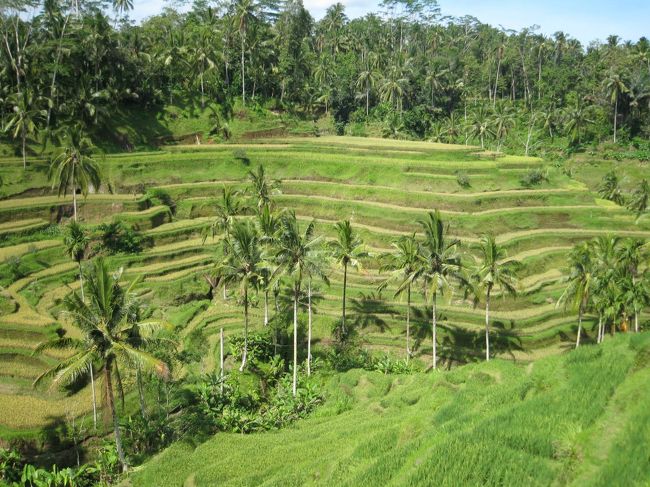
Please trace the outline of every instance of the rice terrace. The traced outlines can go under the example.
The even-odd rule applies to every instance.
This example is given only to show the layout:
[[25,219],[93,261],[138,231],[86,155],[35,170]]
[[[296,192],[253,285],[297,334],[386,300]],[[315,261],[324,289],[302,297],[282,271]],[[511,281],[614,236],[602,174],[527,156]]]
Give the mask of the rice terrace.
[[650,71],[648,39],[624,43],[617,36],[586,46],[564,34],[496,29],[469,17],[442,17],[447,3],[385,1],[372,13],[351,20],[337,3],[315,21],[300,1],[200,3],[134,20],[138,5],[117,1],[110,5],[52,3],[1,4],[0,137],[0,486],[416,485],[650,485]]

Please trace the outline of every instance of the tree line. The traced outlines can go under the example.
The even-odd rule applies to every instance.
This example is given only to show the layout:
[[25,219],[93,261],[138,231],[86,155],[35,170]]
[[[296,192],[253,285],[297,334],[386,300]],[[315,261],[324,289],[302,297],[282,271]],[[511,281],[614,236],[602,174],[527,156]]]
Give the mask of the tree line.
[[46,140],[56,137],[57,128],[82,123],[88,132],[114,137],[112,114],[121,109],[154,108],[176,103],[211,108],[217,133],[225,134],[234,107],[264,107],[294,113],[305,118],[331,116],[340,133],[364,133],[366,123],[380,124],[383,136],[425,138],[449,142],[489,144],[499,150],[504,144],[528,154],[559,143],[562,147],[609,141],[630,142],[648,152],[642,140],[650,135],[650,44],[646,38],[624,42],[617,35],[585,46],[563,31],[547,37],[535,26],[516,31],[493,28],[468,15],[460,18],[442,17],[435,0],[383,0],[377,11],[358,19],[348,19],[341,3],[330,6],[321,20],[315,22],[300,0],[281,2],[270,0],[197,1],[184,13],[168,8],[136,25],[128,20],[132,2],[116,0],[111,9],[97,0],[31,0],[18,2],[4,1],[0,6],[0,125],[24,156],[27,139]]

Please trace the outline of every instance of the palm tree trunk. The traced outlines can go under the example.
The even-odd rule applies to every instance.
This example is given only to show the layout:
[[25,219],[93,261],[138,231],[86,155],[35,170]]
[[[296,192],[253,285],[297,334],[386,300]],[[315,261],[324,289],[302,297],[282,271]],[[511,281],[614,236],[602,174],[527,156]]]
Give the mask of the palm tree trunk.
[[639,333],[639,328],[638,315],[639,313],[635,306],[634,315],[635,329],[635,333]]
[[139,365],[136,370],[136,379],[139,397],[142,418],[146,420],[146,406],[143,388],[141,367],[140,369]]
[[104,371],[106,387],[106,393],[109,410],[112,418],[117,452],[119,460],[122,466],[122,471],[126,472],[128,468],[122,444],[119,423],[116,411],[113,390],[111,373],[112,365],[112,361],[109,360],[105,367]]
[[579,314],[579,325],[577,333],[576,346],[576,348],[578,348],[580,344],[581,333],[582,325],[582,307],[580,307]]
[[489,329],[489,318],[490,296],[491,289],[488,285],[486,296],[486,305],[485,324],[485,328],[486,350],[486,361],[490,361],[490,352]]
[[94,380],[94,372],[92,362],[90,364],[90,369],[91,389],[92,395],[93,417],[93,425],[95,431],[97,428],[97,415],[96,398],[96,394]]
[[80,286],[82,302],[85,302],[84,287],[83,275],[82,271],[81,260],[78,261],[79,273]]
[[223,326],[220,330],[220,387],[222,394],[223,392],[224,369],[224,341]]
[[25,170],[26,168],[26,132],[24,128],[21,130],[22,142],[22,150],[23,166]]
[[436,334],[437,330],[437,294],[435,291],[432,296],[432,358],[433,370],[437,369],[437,338]]
[[242,34],[241,41],[241,65],[242,87],[242,103],[244,107],[245,105],[245,42],[244,37]]
[[617,137],[617,123],[618,103],[618,95],[615,100],[615,105],[614,124],[614,140],[613,138],[614,143],[616,143]]
[[366,117],[368,117],[369,113],[369,90],[368,83],[366,83]]
[[297,391],[297,371],[298,367],[297,358],[297,343],[298,322],[297,317],[298,295],[298,289],[296,285],[294,289],[293,312],[293,374],[292,393],[295,398]]
[[407,300],[406,323],[406,343],[407,361],[409,361],[411,355],[410,344],[410,318],[411,296],[411,287],[410,282],[407,288]]
[[599,314],[598,328],[597,335],[597,343],[600,344],[602,340],[602,330],[603,328],[602,315]]
[[239,370],[243,371],[245,367],[247,359],[248,334],[248,290],[246,286],[244,289],[244,347],[242,355],[242,362]]
[[311,291],[311,278],[308,283],[308,341],[307,345],[308,349],[307,354],[307,375],[310,376],[311,372],[311,350],[312,328],[312,314]]
[[269,306],[268,289],[265,289],[264,298],[264,327],[268,326],[269,320]]
[[342,311],[342,326],[341,330],[343,335],[345,334],[346,330],[345,321],[346,323],[346,298],[347,276],[347,262],[344,265],[344,275],[343,288]]

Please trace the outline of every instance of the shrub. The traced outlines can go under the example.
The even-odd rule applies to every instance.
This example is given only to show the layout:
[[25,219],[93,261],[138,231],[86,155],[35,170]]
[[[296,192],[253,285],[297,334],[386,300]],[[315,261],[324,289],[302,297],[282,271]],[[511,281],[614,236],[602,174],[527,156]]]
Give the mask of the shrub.
[[462,172],[458,172],[457,174],[457,178],[456,178],[458,185],[462,188],[466,188],[464,189],[471,187],[471,185],[469,177],[467,174]]
[[110,223],[106,223],[99,225],[98,229],[100,233],[101,248],[111,254],[121,253],[138,253],[142,251],[145,241],[143,237],[131,227],[120,221]]
[[541,169],[531,169],[519,179],[522,186],[526,187],[530,187],[541,184],[544,182],[548,182],[548,177],[547,172]]

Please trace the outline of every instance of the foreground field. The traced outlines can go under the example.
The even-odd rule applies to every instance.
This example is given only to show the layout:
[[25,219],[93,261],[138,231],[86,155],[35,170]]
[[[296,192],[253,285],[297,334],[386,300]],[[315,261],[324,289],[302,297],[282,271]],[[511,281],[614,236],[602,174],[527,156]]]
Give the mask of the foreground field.
[[327,380],[328,399],[312,418],[300,422],[295,428],[272,433],[246,435],[220,434],[197,447],[188,442],[176,444],[136,471],[124,485],[142,486],[241,485],[287,486],[292,485],[570,485],[615,486],[647,485],[650,475],[646,446],[650,443],[650,389],[650,335],[646,334],[609,339],[602,347],[585,347],[564,355],[545,358],[527,366],[501,360],[486,364],[469,365],[447,373],[390,376],[354,370]]
[[[293,208],[302,220],[317,219],[317,231],[331,238],[335,221],[349,217],[373,254],[360,273],[349,274],[350,315],[368,349],[403,354],[405,303],[394,297],[390,288],[378,300],[378,254],[389,249],[392,239],[418,230],[417,219],[437,207],[467,251],[474,252],[478,236],[491,231],[512,257],[523,260],[518,298],[505,297],[494,302],[493,348],[498,356],[526,362],[572,347],[577,327],[577,317],[555,306],[563,286],[568,249],[577,242],[603,234],[650,237],[650,218],[638,220],[624,208],[596,199],[594,187],[611,164],[581,164],[572,168],[547,166],[539,159],[516,157],[494,157],[469,147],[338,137],[312,139],[283,139],[261,144],[171,147],[166,151],[107,156],[104,165],[117,194],[95,194],[81,202],[80,215],[90,226],[119,219],[139,230],[149,245],[142,253],[114,256],[111,265],[124,268],[125,280],[143,275],[142,294],[161,316],[177,327],[182,347],[203,346],[200,370],[214,369],[218,330],[223,327],[227,336],[242,329],[241,309],[234,298],[209,300],[204,275],[212,266],[219,239],[203,241],[200,231],[214,219],[216,202],[224,184],[243,189],[249,171],[262,163],[271,177],[282,179],[281,194],[274,197],[278,207]],[[61,357],[56,355],[31,356],[37,344],[67,326],[60,312],[61,299],[77,286],[76,266],[62,251],[59,223],[71,215],[71,198],[56,198],[46,179],[47,161],[31,161],[26,174],[19,159],[0,160],[0,175],[4,183],[0,205],[0,373],[0,411],[12,411],[0,416],[0,438],[32,434],[90,410],[89,387],[73,397],[31,388],[32,380]],[[441,306],[440,352],[446,366],[478,359],[484,355],[482,334],[483,309],[450,295]],[[339,269],[331,269],[331,287],[319,285],[315,325],[316,351],[330,340],[332,327],[339,318],[343,276]],[[412,319],[420,357],[428,357],[431,350],[429,331],[430,310],[419,293],[414,294]],[[522,187],[521,176],[538,169],[548,171],[548,179],[535,187]],[[639,179],[645,169],[638,163],[619,163],[619,169],[632,180]],[[593,339],[594,318],[586,317],[586,343]],[[262,327],[262,308],[252,309],[254,328]],[[466,176],[470,185],[460,186],[457,181],[459,174]]]

